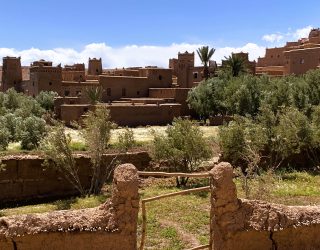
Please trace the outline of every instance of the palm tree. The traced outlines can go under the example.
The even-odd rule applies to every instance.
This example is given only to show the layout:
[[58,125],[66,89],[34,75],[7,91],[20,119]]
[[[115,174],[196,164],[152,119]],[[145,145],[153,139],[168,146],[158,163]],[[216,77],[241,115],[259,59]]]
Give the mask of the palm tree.
[[225,57],[225,61],[224,59],[222,63],[223,68],[229,69],[231,72],[233,77],[235,77],[239,76],[240,73],[244,73],[247,72],[247,66],[245,61],[244,58],[243,58],[237,54],[232,53],[231,56],[227,57]]
[[91,104],[95,105],[96,104],[99,102],[101,102],[103,90],[101,86],[97,86],[99,87],[90,88],[86,88],[85,91],[87,98],[90,100]]
[[197,49],[197,52],[199,57],[201,61],[204,66],[204,75],[205,79],[208,79],[209,77],[209,69],[208,65],[211,58],[215,51],[215,49],[211,48],[209,51],[209,46],[204,46],[202,47]]

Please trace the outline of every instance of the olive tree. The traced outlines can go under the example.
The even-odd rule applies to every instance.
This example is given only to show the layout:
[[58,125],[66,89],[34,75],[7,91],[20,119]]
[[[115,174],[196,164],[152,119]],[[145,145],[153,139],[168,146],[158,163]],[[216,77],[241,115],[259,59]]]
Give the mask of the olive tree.
[[108,146],[110,140],[111,134],[111,129],[115,127],[114,123],[110,121],[109,109],[105,106],[97,106],[95,111],[89,111],[86,116],[83,120],[83,124],[84,128],[80,131],[85,140],[88,147],[88,152],[90,156],[91,160],[92,170],[93,171],[92,176],[90,189],[88,194],[99,194],[101,191],[103,185],[110,175],[112,171],[116,157],[108,164],[103,160],[103,156]]
[[[152,154],[155,161],[162,162],[167,162],[174,172],[183,172],[188,173],[196,171],[201,163],[211,157],[212,153],[211,149],[202,132],[198,126],[190,120],[186,120],[178,118],[173,121],[172,125],[168,126],[165,132],[165,135],[160,135],[153,131],[153,152]],[[186,184],[189,178],[177,177],[176,180],[178,187],[187,185]]]
[[70,136],[66,135],[64,125],[60,123],[57,123],[46,138],[42,141],[42,149],[44,150],[46,157],[46,165],[56,168],[65,175],[67,180],[78,190],[81,195],[99,194],[105,182],[111,174],[117,158],[117,156],[109,163],[105,162],[103,155],[106,151],[111,134],[111,129],[116,125],[110,121],[109,111],[106,106],[99,106],[93,111],[89,111],[83,121],[83,127],[79,130],[84,139],[88,148],[87,151],[91,160],[92,173],[91,184],[88,190],[85,190],[80,181],[78,173],[78,166],[77,166],[70,146],[71,140]]

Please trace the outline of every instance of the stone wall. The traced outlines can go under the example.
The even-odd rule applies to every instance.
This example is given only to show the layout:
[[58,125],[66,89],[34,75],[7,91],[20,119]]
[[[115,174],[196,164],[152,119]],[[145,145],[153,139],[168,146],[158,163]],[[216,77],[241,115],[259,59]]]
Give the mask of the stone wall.
[[[158,125],[165,125],[170,124],[175,117],[180,117],[181,105],[176,103],[150,104],[137,104],[133,105],[129,104],[119,104],[113,103],[112,105],[102,104],[107,106],[110,111],[110,119],[118,125],[121,126],[135,126]],[[82,104],[78,104],[72,105],[64,104],[60,106],[60,117],[68,126],[73,121],[77,121],[81,120],[81,116],[85,114],[88,110],[92,110],[95,106]]]
[[[32,200],[60,198],[77,194],[77,190],[75,190],[71,184],[65,180],[64,175],[57,171],[51,168],[46,168],[42,166],[44,160],[42,157],[34,155],[11,156],[3,157],[2,161],[6,166],[6,170],[0,172],[0,197],[1,205],[8,203]],[[137,153],[133,153],[121,154],[118,158],[119,161],[123,163],[133,163],[139,170],[143,170],[148,167],[151,160],[147,152],[139,152]],[[76,162],[79,168],[79,173],[80,179],[84,187],[88,188],[90,184],[91,176],[90,158],[86,155],[82,154],[78,154],[76,157]],[[109,162],[113,159],[115,155],[105,155],[105,161]]]
[[232,166],[228,163],[220,163],[211,170],[212,180],[212,197],[211,220],[211,239],[212,249],[217,250],[238,249],[236,250],[265,249],[320,249],[320,239],[319,235],[320,229],[320,206],[287,206],[269,203],[262,201],[239,199],[237,197],[236,187],[232,179],[234,176]]
[[116,250],[125,249],[136,250],[137,223],[139,206],[138,183],[138,178],[137,169],[131,164],[125,164],[120,166],[115,170],[113,184],[112,198],[102,205],[96,208],[90,209],[63,211],[59,211],[41,214],[34,214],[6,217],[0,218],[0,250],[13,250],[20,249],[29,250],[52,249],[76,250],[93,249],[111,249]]

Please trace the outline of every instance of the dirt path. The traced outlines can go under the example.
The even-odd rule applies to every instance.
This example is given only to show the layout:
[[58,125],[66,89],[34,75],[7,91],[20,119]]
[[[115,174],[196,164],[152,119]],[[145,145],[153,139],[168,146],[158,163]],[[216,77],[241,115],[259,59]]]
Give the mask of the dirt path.
[[174,227],[177,231],[178,235],[183,242],[189,247],[195,247],[201,245],[199,241],[194,235],[187,232],[177,223],[170,221],[164,220],[160,220],[160,224],[164,226]]

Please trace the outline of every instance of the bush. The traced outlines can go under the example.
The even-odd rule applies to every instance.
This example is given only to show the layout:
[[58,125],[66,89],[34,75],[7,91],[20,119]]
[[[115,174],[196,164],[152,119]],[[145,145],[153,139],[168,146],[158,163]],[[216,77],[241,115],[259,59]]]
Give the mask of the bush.
[[314,164],[319,163],[317,156],[320,146],[320,131],[319,129],[320,111],[318,107],[313,113],[313,122],[302,112],[295,108],[290,107],[281,109],[275,114],[265,106],[261,111],[257,119],[247,118],[241,118],[237,117],[235,121],[226,126],[222,127],[219,132],[220,140],[220,144],[224,159],[245,170],[249,164],[251,164],[253,160],[257,161],[256,165],[267,168],[277,168],[283,163],[295,166],[297,162],[295,160],[298,155],[302,156],[308,161],[312,161]]
[[82,196],[84,196],[85,192],[80,181],[78,171],[78,167],[72,154],[72,151],[70,147],[71,137],[65,133],[65,129],[64,124],[56,122],[54,126],[50,130],[48,134],[41,142],[41,148],[45,154],[45,160],[44,165],[48,167],[52,167],[56,169],[63,174],[68,181],[77,189]]
[[51,91],[41,91],[37,97],[36,96],[36,101],[39,103],[42,108],[48,111],[53,111],[54,109],[54,98],[59,95],[55,92]]
[[46,135],[46,124],[44,120],[38,117],[34,116],[30,116],[23,120],[19,127],[18,137],[21,141],[21,148],[24,149],[30,150],[35,148],[40,145],[39,144],[40,140]]
[[4,126],[1,126],[1,123],[0,125],[0,151],[6,150],[8,146],[10,139],[10,133],[8,129]]
[[89,111],[83,121],[84,128],[80,131],[86,142],[87,147],[87,151],[91,159],[92,174],[90,189],[85,191],[81,184],[78,172],[78,169],[75,163],[71,148],[71,140],[70,136],[66,136],[63,124],[59,123],[56,124],[45,139],[41,142],[42,148],[46,154],[46,165],[54,167],[64,174],[69,182],[83,195],[88,194],[88,195],[101,193],[102,186],[108,178],[112,172],[116,158],[116,157],[109,163],[104,162],[103,156],[110,140],[111,130],[115,124],[109,120],[109,110],[104,106],[98,106],[94,112]]
[[[209,159],[212,153],[208,142],[204,139],[203,134],[198,126],[189,120],[185,120],[178,118],[173,121],[172,126],[168,126],[164,136],[157,134],[153,132],[154,139],[153,140],[153,158],[159,162],[165,161],[172,167],[175,172],[187,172],[185,173],[196,171],[200,164],[203,160]],[[177,186],[182,186],[186,185],[188,178],[176,178]]]
[[274,144],[273,145],[272,151],[276,152],[280,155],[283,160],[295,154],[299,154],[307,150],[312,143],[313,134],[312,130],[311,125],[308,119],[305,115],[294,108],[287,108],[280,111],[278,115],[278,124],[275,128]]
[[111,135],[111,129],[115,127],[114,123],[110,121],[109,109],[105,106],[97,106],[95,111],[89,111],[86,116],[83,120],[84,127],[81,132],[82,135],[85,140],[91,160],[93,173],[89,194],[100,194],[103,185],[110,175],[114,166],[114,160],[109,164],[103,163],[103,155],[107,148]]
[[10,141],[13,142],[18,138],[17,132],[18,128],[22,121],[21,117],[17,116],[16,115],[11,113],[8,113],[1,117],[0,118],[0,126],[5,126],[10,133]]
[[119,149],[122,151],[126,152],[130,149],[134,147],[136,144],[134,137],[134,133],[133,130],[127,127],[126,127],[123,132],[118,134],[118,138],[117,147]]

